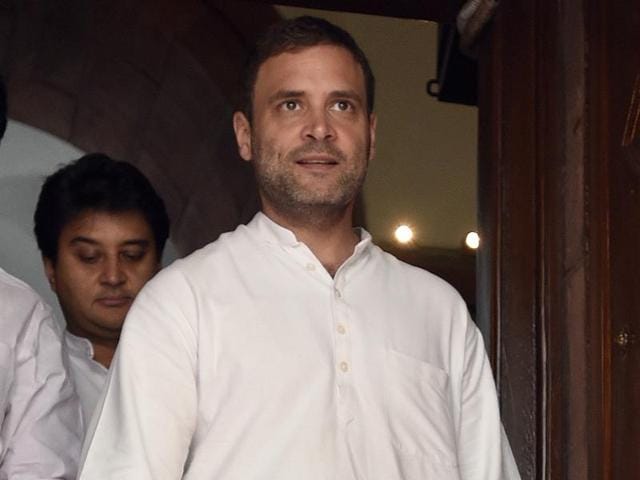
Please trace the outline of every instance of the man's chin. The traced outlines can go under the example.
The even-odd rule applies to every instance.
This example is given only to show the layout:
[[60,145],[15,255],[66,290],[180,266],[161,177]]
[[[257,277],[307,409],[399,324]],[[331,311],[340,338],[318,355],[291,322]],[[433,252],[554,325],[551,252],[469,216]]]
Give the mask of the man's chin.
[[302,205],[315,206],[335,206],[344,205],[347,199],[351,197],[351,191],[346,191],[342,185],[336,182],[333,182],[321,185],[302,183],[287,194],[292,203],[297,203]]
[[111,337],[118,336],[123,326],[126,315],[126,311],[124,314],[117,315],[101,316],[93,321],[94,326],[101,331],[107,336]]
[[307,201],[301,201],[288,205],[280,211],[291,218],[295,218],[304,223],[311,221],[316,224],[319,221],[323,221],[343,215],[351,205],[351,202],[339,201],[335,201],[332,199],[315,199],[311,200],[307,199]]

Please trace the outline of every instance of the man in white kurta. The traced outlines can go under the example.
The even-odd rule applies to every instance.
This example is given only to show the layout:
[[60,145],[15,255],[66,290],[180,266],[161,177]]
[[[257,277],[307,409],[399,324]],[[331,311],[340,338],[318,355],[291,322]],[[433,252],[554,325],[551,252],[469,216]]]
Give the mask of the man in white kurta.
[[373,245],[367,231],[352,228],[352,209],[374,151],[376,118],[373,112],[373,78],[366,58],[347,33],[321,19],[304,17],[275,24],[262,40],[247,73],[248,105],[233,118],[240,156],[254,165],[263,210],[249,223],[163,271],[145,286],[129,312],[95,427],[85,443],[80,479],[353,480],[515,480],[519,478],[511,452],[502,431],[493,379],[479,332],[470,320],[463,301],[453,288],[433,275],[403,263]]
[[142,287],[159,269],[162,250],[168,236],[169,222],[163,202],[144,175],[132,165],[111,158],[103,154],[89,154],[62,167],[46,178],[40,193],[34,217],[36,240],[41,251],[46,274],[52,289],[56,294],[64,315],[66,326],[63,349],[73,383],[82,404],[82,424],[86,429],[105,384],[109,366],[117,345],[123,321],[133,300]]
[[51,310],[30,287],[0,269],[0,479],[23,480],[34,479],[75,479],[81,439],[80,410],[78,401],[63,365],[60,329],[52,317]]
[[260,214],[248,226],[239,228],[208,247],[160,272],[141,292],[129,316],[113,367],[114,373],[95,436],[89,448],[82,478],[191,479],[479,479],[518,478],[501,474],[502,466],[514,468],[501,430],[493,380],[479,333],[468,317],[463,300],[448,284],[427,272],[402,263],[374,246],[364,230],[353,254],[331,278],[312,252],[289,231]]

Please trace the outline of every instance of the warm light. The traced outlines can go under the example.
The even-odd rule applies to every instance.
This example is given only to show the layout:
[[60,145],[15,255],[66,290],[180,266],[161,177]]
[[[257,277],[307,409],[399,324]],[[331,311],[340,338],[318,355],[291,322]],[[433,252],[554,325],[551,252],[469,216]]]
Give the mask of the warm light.
[[480,239],[479,235],[475,232],[472,231],[467,234],[465,239],[465,243],[467,247],[474,250],[478,248],[480,243]]
[[396,239],[399,243],[405,244],[408,243],[412,240],[414,236],[414,232],[409,226],[405,225],[401,225],[396,228],[394,235]]

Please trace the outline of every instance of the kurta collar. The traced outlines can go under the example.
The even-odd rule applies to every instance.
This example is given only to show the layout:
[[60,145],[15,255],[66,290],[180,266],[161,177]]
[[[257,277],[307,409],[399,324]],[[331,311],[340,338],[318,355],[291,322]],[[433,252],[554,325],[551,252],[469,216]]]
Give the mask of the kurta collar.
[[85,358],[93,360],[94,352],[93,347],[91,343],[88,339],[81,337],[76,336],[65,329],[64,334],[65,338],[65,342],[70,352],[76,356]]
[[[262,212],[258,212],[247,226],[249,229],[258,234],[259,237],[270,243],[290,247],[297,247],[303,243],[298,241],[294,233],[288,229],[279,225]],[[362,253],[371,245],[372,241],[371,235],[364,229],[359,227],[355,229],[360,239],[354,250],[354,256]]]

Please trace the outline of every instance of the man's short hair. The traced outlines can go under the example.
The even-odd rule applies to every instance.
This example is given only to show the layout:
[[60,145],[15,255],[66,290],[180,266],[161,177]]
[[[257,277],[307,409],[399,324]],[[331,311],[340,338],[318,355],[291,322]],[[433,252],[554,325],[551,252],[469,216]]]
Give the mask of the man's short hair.
[[372,112],[374,107],[375,85],[375,79],[367,57],[350,34],[341,28],[323,19],[310,16],[303,16],[292,19],[284,20],[271,25],[257,43],[247,62],[245,69],[243,89],[244,89],[243,110],[248,119],[252,119],[252,108],[254,89],[259,69],[262,64],[270,58],[286,52],[294,52],[301,49],[321,45],[332,45],[342,47],[349,51],[362,69],[365,81],[367,109],[368,113]]
[[126,162],[114,160],[103,154],[95,153],[86,155],[56,171],[46,179],[41,190],[34,215],[34,230],[38,246],[43,256],[55,262],[57,258],[59,236],[65,226],[80,214],[87,211],[95,211],[112,213],[137,212],[141,214],[153,232],[157,255],[160,260],[169,232],[169,220],[164,203],[145,176],[134,166]]
[[4,80],[0,75],[0,140],[2,139],[6,130],[7,124],[7,94]]

